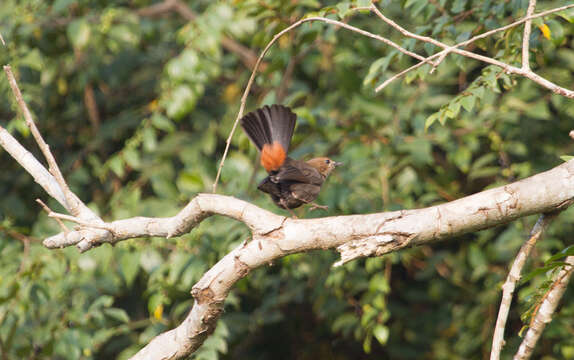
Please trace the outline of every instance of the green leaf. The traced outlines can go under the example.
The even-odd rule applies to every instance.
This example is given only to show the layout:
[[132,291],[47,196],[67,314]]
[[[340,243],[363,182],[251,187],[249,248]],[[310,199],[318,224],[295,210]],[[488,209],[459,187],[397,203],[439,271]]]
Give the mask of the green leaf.
[[106,295],[101,295],[91,304],[88,310],[88,312],[90,312],[104,308],[108,308],[112,305],[114,300],[112,296]]
[[355,326],[358,322],[359,321],[356,315],[352,313],[345,313],[342,315],[337,317],[332,325],[333,331],[342,331],[344,332]]
[[381,345],[383,345],[387,343],[389,336],[389,328],[381,324],[377,324],[374,328],[373,330],[373,334],[374,336]]
[[117,308],[108,308],[103,310],[103,313],[108,317],[118,321],[122,323],[129,323],[129,317],[125,310]]
[[566,33],[561,23],[558,21],[554,19],[549,19],[546,23],[550,30],[552,43],[557,46],[560,46],[565,40]]
[[140,255],[138,252],[124,252],[120,257],[119,261],[120,265],[120,269],[123,275],[125,281],[128,287],[131,287],[135,278],[138,273],[139,269]]
[[122,152],[123,157],[125,161],[128,165],[134,169],[140,169],[141,167],[141,162],[139,154],[137,150],[132,148],[125,148]]
[[61,13],[62,13],[66,10],[67,10],[70,5],[77,3],[77,0],[55,0],[52,6],[52,12],[56,14]]
[[120,178],[124,176],[125,172],[125,166],[123,158],[120,156],[116,155],[111,158],[107,163],[107,164],[112,171]]
[[467,96],[463,96],[460,100],[460,102],[462,106],[466,111],[470,112],[472,111],[474,107],[476,102],[476,98],[472,95],[465,95]]
[[173,132],[175,130],[175,126],[173,122],[168,118],[159,113],[154,113],[152,117],[151,118],[153,126],[159,129],[169,133]]
[[90,40],[91,33],[91,29],[88,22],[85,18],[81,18],[71,22],[67,28],[68,39],[69,38],[73,46],[78,49],[82,49],[87,46]]
[[553,262],[557,260],[565,257],[574,255],[574,245],[571,245],[569,246],[558,253],[550,257],[545,263],[548,264]]
[[558,15],[566,20],[571,23],[574,23],[574,8],[571,8],[557,13],[557,15]]
[[197,95],[189,86],[185,85],[180,85],[174,89],[171,95],[167,101],[166,107],[166,111],[168,116],[177,120],[180,119],[191,111],[195,106],[198,99]]
[[425,120],[425,126],[424,128],[426,132],[430,126],[435,122],[438,120],[440,114],[438,113],[440,112],[436,112],[431,115]]
[[341,2],[336,5],[337,13],[342,20],[344,18],[349,14],[351,5],[350,2]]

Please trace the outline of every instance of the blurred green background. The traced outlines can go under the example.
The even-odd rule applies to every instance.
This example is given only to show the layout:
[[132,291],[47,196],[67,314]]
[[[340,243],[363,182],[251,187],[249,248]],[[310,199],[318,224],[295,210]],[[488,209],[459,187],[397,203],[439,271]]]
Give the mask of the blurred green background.
[[[11,64],[30,108],[74,192],[106,220],[143,216],[172,216],[199,192],[209,192],[254,59],[275,34],[303,16],[324,15],[381,35],[425,56],[437,52],[435,47],[404,38],[372,14],[348,12],[352,3],[309,0],[181,1],[180,8],[158,12],[151,0],[110,1],[92,0],[3,0],[0,9],[0,32],[8,45],[0,48],[1,64]],[[432,75],[427,65],[375,94],[376,85],[416,62],[379,42],[327,24],[305,24],[281,38],[268,54],[247,101],[246,110],[277,102],[291,106],[299,116],[291,156],[305,159],[323,153],[346,164],[330,177],[317,202],[330,206],[328,213],[297,211],[303,217],[367,213],[432,206],[529,176],[561,164],[560,157],[574,152],[568,133],[573,127],[574,101],[555,95],[530,81],[504,74],[500,69],[451,54]],[[334,270],[335,250],[287,256],[241,280],[230,294],[216,331],[193,357],[197,359],[480,359],[488,356],[502,285],[513,257],[536,220],[535,215],[499,227],[381,257],[358,260]],[[207,269],[250,235],[245,225],[220,216],[208,219],[190,234],[174,239],[134,239],[81,254],[74,248],[46,250],[39,241],[60,231],[33,200],[40,197],[56,210],[63,211],[6,152],[0,150],[0,359],[127,359],[156,335],[179,324],[193,303],[189,290]],[[528,1],[419,0],[385,1],[376,3],[386,15],[410,30],[452,44],[523,17]],[[534,21],[530,42],[532,69],[557,84],[574,89],[574,12],[568,11]],[[288,216],[255,188],[264,173],[256,164],[257,151],[240,130],[235,134],[218,190]],[[574,358],[574,307],[571,291],[539,343],[535,357],[547,359]],[[504,359],[514,353],[521,339],[516,334],[528,320],[529,311],[547,287],[549,275],[541,271],[519,285],[507,328]],[[525,272],[535,271],[571,243],[574,219],[572,210],[562,213],[536,248]],[[474,43],[470,50],[520,66],[522,26]],[[0,123],[40,158],[39,152],[15,106],[4,75],[0,81]],[[564,5],[564,1],[539,1],[538,11]]]

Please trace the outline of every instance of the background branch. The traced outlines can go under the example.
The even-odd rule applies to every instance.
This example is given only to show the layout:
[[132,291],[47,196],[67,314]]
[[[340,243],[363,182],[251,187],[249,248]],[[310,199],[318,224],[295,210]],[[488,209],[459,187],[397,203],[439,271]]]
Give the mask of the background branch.
[[438,57],[438,64],[451,52],[500,67],[507,73],[523,76],[533,81],[555,93],[570,98],[574,98],[574,91],[559,86],[531,71],[529,66],[520,68],[505,63],[496,59],[473,53],[458,48],[469,44],[477,40],[498,32],[508,29],[531,20],[538,17],[565,10],[574,6],[574,4],[570,4],[562,7],[546,11],[533,15],[524,18],[511,24],[495,29],[462,42],[453,46],[448,45],[431,38],[414,34],[401,27],[393,21],[387,18],[373,5],[369,8],[388,24],[398,30],[406,36],[421,40],[443,48],[442,51],[426,58],[425,60],[406,69],[386,80],[383,83],[376,87],[375,91],[379,92],[393,81],[401,77],[405,74],[418,68],[426,63],[430,63]]
[[542,214],[532,229],[529,239],[523,244],[514,260],[506,280],[502,288],[503,291],[502,298],[493,336],[493,343],[490,358],[492,360],[498,360],[503,346],[504,346],[504,331],[510,308],[512,299],[517,282],[520,280],[522,269],[533,248],[545,229],[546,229],[556,215]]
[[567,286],[574,269],[574,256],[568,256],[565,260],[566,264],[556,277],[554,282],[544,297],[538,310],[533,316],[530,327],[527,332],[517,352],[514,357],[514,360],[524,360],[530,358],[537,342],[541,335],[545,327],[552,319],[552,317]]

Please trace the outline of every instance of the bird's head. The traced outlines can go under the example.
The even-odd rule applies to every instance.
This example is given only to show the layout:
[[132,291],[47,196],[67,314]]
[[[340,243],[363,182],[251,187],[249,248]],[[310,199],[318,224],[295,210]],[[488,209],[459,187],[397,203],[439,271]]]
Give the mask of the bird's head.
[[318,157],[307,161],[307,163],[313,167],[317,170],[318,170],[321,175],[326,178],[334,169],[336,167],[342,165],[342,164],[343,163],[334,161],[326,157]]

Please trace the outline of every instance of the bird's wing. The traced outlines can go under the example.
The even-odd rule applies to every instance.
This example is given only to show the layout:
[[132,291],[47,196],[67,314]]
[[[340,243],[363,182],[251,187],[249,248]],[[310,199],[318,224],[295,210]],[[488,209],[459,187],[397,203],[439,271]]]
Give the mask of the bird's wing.
[[302,161],[294,160],[288,158],[288,159],[275,175],[270,176],[273,182],[296,182],[306,184],[321,185],[324,180],[323,176],[313,167]]
[[293,197],[306,203],[310,203],[314,201],[317,197],[322,186],[310,184],[295,183],[297,184],[291,184],[290,189]]

